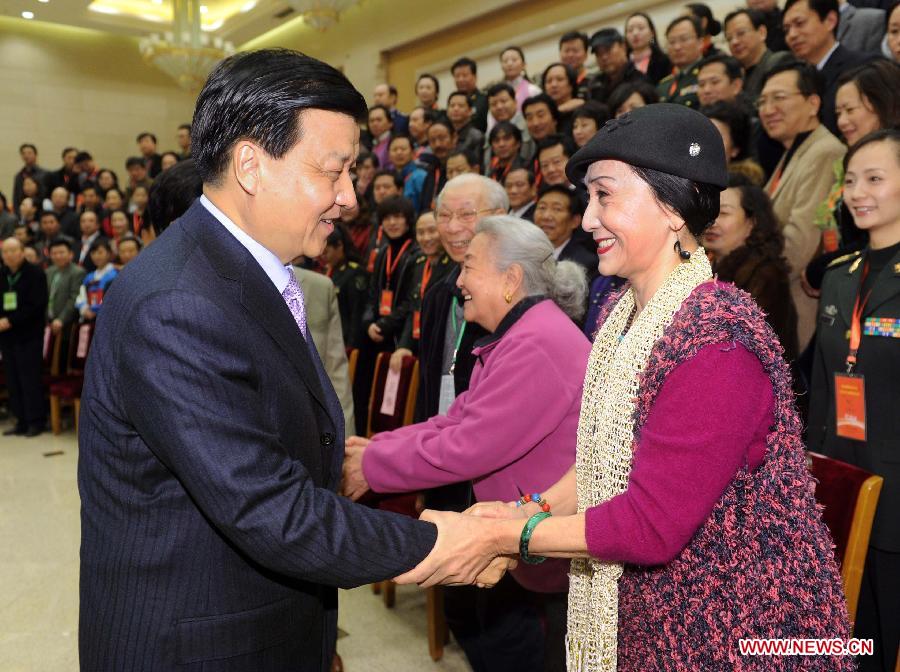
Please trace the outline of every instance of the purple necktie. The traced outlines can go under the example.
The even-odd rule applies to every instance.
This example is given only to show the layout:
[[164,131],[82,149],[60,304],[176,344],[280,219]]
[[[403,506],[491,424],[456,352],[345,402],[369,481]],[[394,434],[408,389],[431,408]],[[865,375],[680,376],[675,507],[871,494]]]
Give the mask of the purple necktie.
[[302,290],[296,278],[295,274],[291,272],[289,282],[282,294],[293,317],[299,328],[305,340],[307,336],[307,324],[305,304]]

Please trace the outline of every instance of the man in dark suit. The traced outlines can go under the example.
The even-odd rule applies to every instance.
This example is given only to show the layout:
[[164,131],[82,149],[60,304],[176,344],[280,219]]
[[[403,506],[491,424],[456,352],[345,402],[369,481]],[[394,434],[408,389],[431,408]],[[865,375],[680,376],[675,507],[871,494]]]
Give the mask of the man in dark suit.
[[[79,438],[79,487],[82,505],[80,656],[82,669],[327,671],[336,641],[336,586],[349,587],[397,576],[427,557],[443,562],[439,574],[471,581],[483,568],[467,559],[474,524],[436,516],[437,526],[356,505],[336,494],[343,457],[343,413],[308,333],[302,292],[288,264],[299,255],[318,257],[342,208],[356,205],[350,172],[358,151],[358,120],[366,114],[365,101],[342,74],[325,64],[287,49],[237,54],[219,64],[199,95],[192,123],[192,155],[203,182],[204,195],[124,270],[105,297],[86,373]],[[483,578],[495,583],[497,570]]]
[[47,283],[42,269],[25,261],[25,248],[17,238],[9,238],[2,242],[2,256],[3,266],[0,270],[0,346],[6,377],[11,411],[17,420],[15,426],[5,431],[3,435],[22,435],[33,437],[42,433],[46,422],[43,394],[41,388],[42,349],[48,297]]
[[581,226],[582,213],[577,193],[561,185],[551,185],[543,187],[538,198],[534,216],[534,223],[545,232],[554,248],[554,256],[559,261],[572,261],[584,268],[589,284],[598,273],[598,260],[596,252],[592,253],[582,244],[573,238],[573,232]]
[[880,53],[882,41],[885,34],[885,10],[869,7],[856,7],[845,0],[839,0],[840,19],[838,28],[837,39],[845,48],[861,52]]
[[820,119],[833,135],[839,136],[835,108],[835,99],[838,79],[843,72],[876,58],[878,54],[870,54],[853,51],[840,44],[836,38],[840,17],[837,0],[787,0],[784,11],[784,26],[787,44],[792,54],[798,59],[816,67],[821,74],[823,82],[823,92]]

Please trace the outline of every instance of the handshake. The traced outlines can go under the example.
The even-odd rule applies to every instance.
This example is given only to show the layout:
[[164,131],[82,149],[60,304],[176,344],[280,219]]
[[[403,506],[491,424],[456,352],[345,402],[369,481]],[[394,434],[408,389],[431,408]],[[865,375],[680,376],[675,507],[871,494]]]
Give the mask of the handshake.
[[[401,584],[418,584],[424,587],[439,585],[476,585],[483,588],[492,587],[510,570],[517,566],[516,541],[527,519],[527,514],[513,503],[486,502],[475,504],[463,513],[425,510],[419,519],[436,524],[438,532],[437,541],[429,554],[418,566],[394,580]],[[354,436],[346,440],[341,493],[355,501],[370,490],[362,469],[363,454],[370,440]]]

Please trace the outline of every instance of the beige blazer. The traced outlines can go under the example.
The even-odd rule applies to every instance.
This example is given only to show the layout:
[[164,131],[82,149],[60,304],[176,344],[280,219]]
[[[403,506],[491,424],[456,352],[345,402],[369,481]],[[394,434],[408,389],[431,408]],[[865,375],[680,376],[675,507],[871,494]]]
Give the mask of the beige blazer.
[[307,326],[326,371],[340,401],[344,413],[347,436],[354,433],[355,421],[352,393],[348,372],[348,362],[344,343],[336,289],[331,279],[324,275],[295,266],[292,269],[302,289],[307,313]]
[[[816,209],[827,197],[834,182],[833,163],[844,156],[847,148],[821,124],[806,139],[799,147],[784,171],[772,197],[774,211],[785,237],[785,256],[791,268],[790,282],[791,292],[798,315],[798,338],[801,351],[806,347],[814,331],[817,302],[802,290],[800,279],[804,270],[817,251],[821,238],[821,232],[814,222]],[[773,177],[779,173],[781,166],[780,161],[765,188],[770,191]]]

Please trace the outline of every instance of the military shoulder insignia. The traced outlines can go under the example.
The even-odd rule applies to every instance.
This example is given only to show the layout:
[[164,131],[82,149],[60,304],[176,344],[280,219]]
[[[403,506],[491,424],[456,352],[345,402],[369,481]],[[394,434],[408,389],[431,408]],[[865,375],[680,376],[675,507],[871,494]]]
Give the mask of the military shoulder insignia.
[[841,265],[860,256],[860,251],[856,251],[849,254],[838,257],[830,262],[827,267],[832,268]]
[[427,258],[426,255],[422,255],[418,257],[417,258],[415,263],[417,264],[421,264],[425,262]]
[[849,275],[850,274],[854,273],[860,264],[862,259],[863,258],[859,257],[853,262],[848,270]]
[[838,314],[838,310],[836,306],[832,304],[830,304],[825,307],[823,311],[826,315],[830,317],[834,317]]

